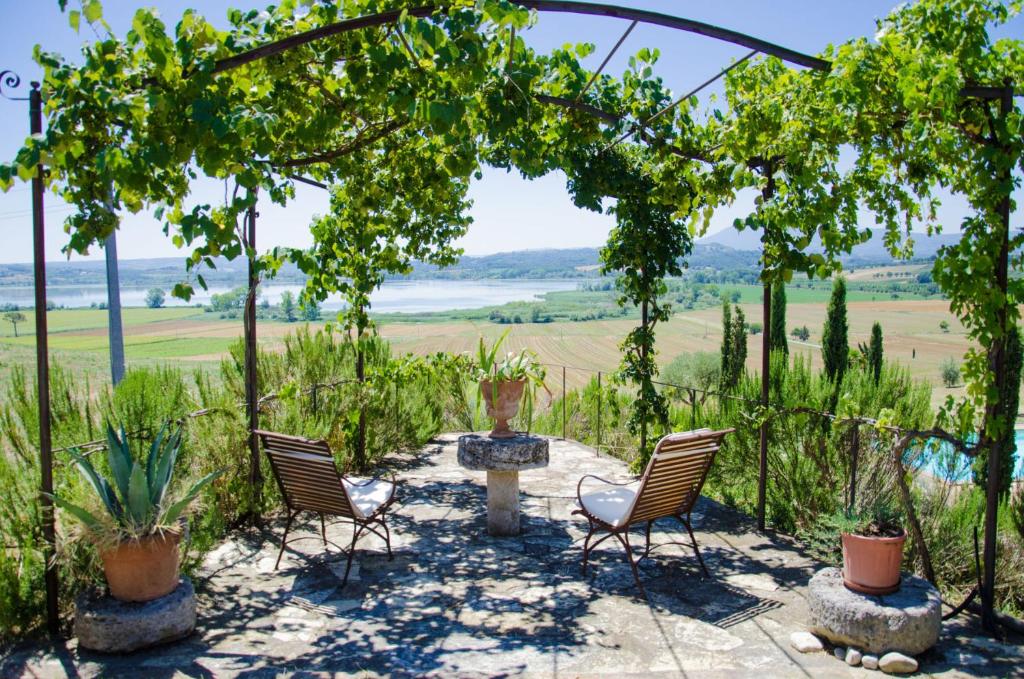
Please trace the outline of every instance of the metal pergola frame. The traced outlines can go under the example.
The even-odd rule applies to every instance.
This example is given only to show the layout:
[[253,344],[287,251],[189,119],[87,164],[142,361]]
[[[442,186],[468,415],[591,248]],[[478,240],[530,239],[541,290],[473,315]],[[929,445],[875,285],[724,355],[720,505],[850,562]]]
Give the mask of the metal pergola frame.
[[[759,52],[814,70],[829,71],[832,62],[730,29],[682,17],[657,12],[602,3],[561,0],[516,0],[517,4],[539,12],[562,13],[612,18],[631,22],[575,99],[539,94],[532,95],[537,102],[578,110],[611,124],[623,122],[623,114],[606,111],[581,101],[584,94],[600,75],[637,24],[641,23],[699,35],[751,49],[750,53],[726,67],[687,94],[639,124],[610,145],[609,149],[634,134],[647,143],[655,140],[646,125],[688,97],[693,96]],[[55,553],[51,425],[49,402],[49,371],[46,309],[44,225],[43,204],[45,168],[40,166],[32,181],[33,239],[35,285],[37,370],[43,527],[47,564],[45,577],[48,627],[51,634],[59,633],[58,582],[53,557]],[[269,43],[217,61],[212,72],[222,73],[328,37],[377,26],[395,24],[404,16],[427,18],[450,7],[446,2],[346,19]],[[256,351],[255,259],[253,253],[248,256],[249,293],[244,311],[246,404],[249,428],[250,482],[257,486],[263,484],[255,430],[259,428]],[[984,625],[991,630],[994,618],[995,533],[999,468],[997,456],[990,453],[986,509],[983,614]],[[386,124],[380,135],[367,140],[358,138],[344,148],[286,162],[274,169],[294,181],[329,190],[325,183],[293,173],[294,169],[351,153],[392,133],[398,128]],[[761,425],[757,517],[758,530],[766,530],[765,503],[766,499],[768,430],[766,423]],[[762,405],[768,406],[771,284],[764,284],[763,319]],[[1004,116],[1012,106],[1013,86],[1008,83],[1001,86],[972,86],[962,89],[963,98],[1000,99]],[[766,200],[774,194],[774,174],[780,158],[752,158],[747,162],[768,180],[761,194]],[[42,133],[42,110],[40,84],[34,81],[28,98],[31,134]],[[1006,196],[1001,207],[1004,235],[1001,259],[1002,290],[1006,294],[1007,249],[1010,197]],[[257,214],[253,206],[247,212],[243,242],[250,254],[255,252]],[[712,162],[701,151],[670,146],[668,150],[680,157],[699,162]],[[11,72],[1,72],[0,86],[19,87],[20,79]],[[513,57],[510,43],[509,63]]]

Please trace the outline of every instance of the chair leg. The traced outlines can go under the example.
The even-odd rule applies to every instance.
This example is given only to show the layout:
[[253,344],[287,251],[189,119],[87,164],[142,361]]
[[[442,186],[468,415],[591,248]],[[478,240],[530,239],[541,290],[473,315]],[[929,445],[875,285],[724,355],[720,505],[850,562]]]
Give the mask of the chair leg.
[[638,561],[642,560],[648,557],[651,549],[651,532],[653,524],[653,520],[649,520],[646,525],[645,538],[645,550],[642,555]]
[[354,523],[354,528],[352,541],[348,552],[346,568],[341,587],[344,587],[347,583],[355,551],[356,543],[361,532],[362,527]]
[[586,576],[590,547],[589,542],[595,531],[595,526],[594,522],[588,519],[589,527],[588,535],[586,536],[583,548],[582,574]]
[[286,524],[283,536],[282,536],[280,549],[275,565],[274,569],[277,570],[285,549],[287,538],[294,516],[291,512],[289,512],[286,520]]
[[702,569],[706,577],[710,577],[710,574],[707,568],[700,552],[698,546],[689,518],[689,514],[685,519],[680,516],[679,518],[687,529],[692,543],[693,548]]
[[631,567],[635,582],[642,595],[646,598],[646,592],[640,580],[637,566],[634,560],[629,542],[628,530],[623,533],[614,533],[615,536],[623,546],[626,552],[626,557]]
[[322,537],[325,549],[327,547],[328,543],[327,543],[325,523],[325,519],[323,513],[320,513],[320,518]]

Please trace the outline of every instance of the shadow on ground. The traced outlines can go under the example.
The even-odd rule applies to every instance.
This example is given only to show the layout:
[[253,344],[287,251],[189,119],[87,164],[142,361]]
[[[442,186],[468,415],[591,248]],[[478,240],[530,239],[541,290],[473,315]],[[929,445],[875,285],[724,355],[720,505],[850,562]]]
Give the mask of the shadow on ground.
[[[704,577],[680,525],[668,519],[655,524],[652,555],[639,564],[648,597],[638,595],[621,547],[608,541],[594,553],[586,578],[579,572],[584,523],[571,516],[576,481],[585,472],[625,478],[625,465],[570,442],[552,441],[552,466],[522,475],[523,534],[515,538],[487,537],[483,477],[465,472],[456,465],[450,438],[415,454],[393,458],[392,465],[403,482],[401,504],[391,521],[395,557],[390,561],[377,537],[361,541],[350,582],[339,588],[345,556],[320,544],[315,518],[298,528],[311,538],[289,548],[279,570],[273,568],[282,522],[274,519],[264,529],[239,532],[209,555],[195,581],[200,599],[200,628],[188,640],[128,656],[106,656],[77,649],[74,642],[23,647],[10,652],[0,667],[4,676],[275,676],[282,672],[367,672],[393,676],[452,675],[669,673],[733,676],[760,673],[790,676],[847,676],[854,671],[827,654],[797,655],[787,638],[807,618],[802,589],[817,567],[787,536],[758,536],[749,518],[703,498],[694,514],[695,530],[712,577]],[[979,637],[973,618],[965,617],[945,627],[942,644],[922,659],[928,672],[965,672],[985,676],[1012,674],[1024,659],[1020,647]],[[350,526],[329,526],[329,538],[345,545]]]

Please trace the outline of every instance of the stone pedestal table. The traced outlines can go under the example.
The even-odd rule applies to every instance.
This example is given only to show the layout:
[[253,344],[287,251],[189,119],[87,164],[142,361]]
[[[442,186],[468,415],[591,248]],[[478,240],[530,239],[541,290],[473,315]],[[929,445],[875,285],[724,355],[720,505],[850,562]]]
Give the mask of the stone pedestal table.
[[488,533],[493,536],[516,536],[520,532],[519,471],[524,470],[542,468],[549,464],[549,443],[545,438],[523,434],[510,438],[493,439],[484,434],[469,434],[460,436],[458,443],[458,461],[461,466],[470,470],[487,472],[487,497]]

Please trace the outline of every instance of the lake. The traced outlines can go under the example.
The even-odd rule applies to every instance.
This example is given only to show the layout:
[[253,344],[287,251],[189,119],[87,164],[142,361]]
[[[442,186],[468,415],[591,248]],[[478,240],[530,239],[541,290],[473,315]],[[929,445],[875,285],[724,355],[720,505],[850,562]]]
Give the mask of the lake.
[[[578,289],[578,281],[571,279],[488,279],[484,280],[389,280],[371,296],[373,313],[417,313],[477,308],[511,302],[535,300],[548,292]],[[106,288],[103,284],[77,286],[50,286],[47,291],[48,299],[58,305],[68,307],[84,307],[107,302]],[[15,304],[24,307],[33,305],[33,291],[31,287],[0,287],[0,305]],[[303,288],[298,285],[270,285],[261,286],[261,299],[266,298],[272,304],[277,304],[285,290],[297,295]],[[147,289],[123,287],[121,291],[122,306],[143,306]],[[211,295],[228,291],[226,287],[211,287],[207,292],[197,287],[191,304],[208,304]],[[341,298],[335,296],[321,307],[325,310],[337,310],[343,306]],[[172,297],[167,290],[165,306],[185,306],[185,302]]]

